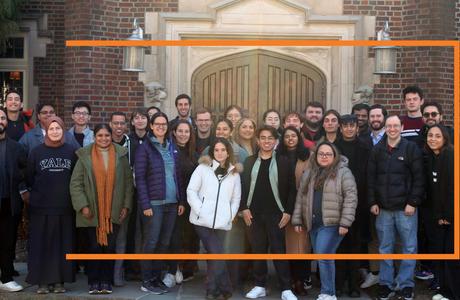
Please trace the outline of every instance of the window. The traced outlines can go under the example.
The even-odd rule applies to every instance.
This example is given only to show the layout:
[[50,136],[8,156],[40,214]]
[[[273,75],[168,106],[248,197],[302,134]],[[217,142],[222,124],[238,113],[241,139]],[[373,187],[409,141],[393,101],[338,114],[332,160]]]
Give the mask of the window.
[[21,71],[0,71],[0,80],[1,92],[0,99],[2,104],[3,104],[5,100],[6,92],[11,89],[13,89],[17,90],[22,94],[24,94],[23,88],[24,84],[24,73]]
[[0,58],[20,59],[24,58],[24,38],[22,37],[13,37],[8,39],[6,43],[6,47],[5,51],[0,52]]

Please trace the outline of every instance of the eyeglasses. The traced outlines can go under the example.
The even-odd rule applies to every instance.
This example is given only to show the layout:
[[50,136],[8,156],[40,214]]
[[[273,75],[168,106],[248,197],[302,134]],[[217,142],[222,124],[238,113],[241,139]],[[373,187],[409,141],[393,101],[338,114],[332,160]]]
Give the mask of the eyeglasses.
[[425,112],[427,113],[423,113],[423,117],[428,118],[431,116],[433,118],[437,117],[439,114],[438,112],[433,112],[429,113],[431,112]]
[[42,115],[55,115],[55,111],[53,110],[49,111],[40,111],[39,113]]
[[166,123],[153,123],[154,126],[159,127],[163,127],[164,128],[168,126],[168,124]]
[[90,113],[86,112],[75,111],[73,114],[77,116],[88,116],[89,114]]
[[332,158],[334,154],[330,152],[325,153],[323,152],[318,152],[318,156],[322,158]]
[[126,124],[126,122],[110,122],[115,126],[125,126]]

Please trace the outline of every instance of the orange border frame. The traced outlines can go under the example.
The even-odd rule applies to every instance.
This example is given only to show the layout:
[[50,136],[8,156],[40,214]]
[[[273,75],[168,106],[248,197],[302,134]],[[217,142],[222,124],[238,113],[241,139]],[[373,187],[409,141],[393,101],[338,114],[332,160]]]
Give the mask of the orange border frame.
[[454,47],[454,131],[456,136],[454,147],[455,156],[454,163],[455,205],[454,214],[454,254],[448,254],[66,254],[66,260],[111,260],[115,259],[132,260],[149,260],[153,259],[172,260],[275,260],[297,260],[314,259],[354,260],[367,259],[376,260],[391,259],[402,260],[406,259],[429,260],[437,259],[452,260],[460,260],[460,233],[459,229],[460,197],[460,163],[459,150],[460,146],[459,135],[460,100],[459,96],[460,80],[459,76],[460,68],[460,42],[445,40],[400,40],[380,41],[358,40],[230,40],[147,40],[139,41],[117,40],[66,40],[66,47],[109,47],[132,46],[246,46],[368,46],[411,46]]

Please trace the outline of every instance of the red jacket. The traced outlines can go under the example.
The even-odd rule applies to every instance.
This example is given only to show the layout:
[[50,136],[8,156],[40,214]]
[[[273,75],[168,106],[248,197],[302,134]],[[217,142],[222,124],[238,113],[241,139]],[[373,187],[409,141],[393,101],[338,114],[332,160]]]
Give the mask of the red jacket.
[[32,120],[33,113],[33,109],[28,109],[30,110],[23,110],[20,116],[20,118],[23,118],[24,124],[24,131],[27,132],[31,129],[35,127],[35,126]]

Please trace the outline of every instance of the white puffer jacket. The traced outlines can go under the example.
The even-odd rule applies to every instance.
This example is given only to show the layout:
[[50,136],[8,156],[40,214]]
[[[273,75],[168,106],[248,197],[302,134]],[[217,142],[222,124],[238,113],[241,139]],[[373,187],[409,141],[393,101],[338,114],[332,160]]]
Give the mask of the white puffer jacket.
[[232,226],[232,222],[238,211],[241,197],[241,184],[239,172],[243,170],[240,164],[230,166],[227,174],[219,178],[215,175],[214,171],[218,168],[219,163],[208,156],[202,156],[199,161],[199,165],[193,173],[187,188],[187,200],[191,207],[190,217],[189,219],[192,224],[214,229],[230,230]]

